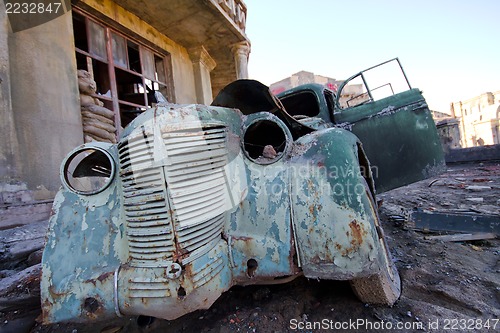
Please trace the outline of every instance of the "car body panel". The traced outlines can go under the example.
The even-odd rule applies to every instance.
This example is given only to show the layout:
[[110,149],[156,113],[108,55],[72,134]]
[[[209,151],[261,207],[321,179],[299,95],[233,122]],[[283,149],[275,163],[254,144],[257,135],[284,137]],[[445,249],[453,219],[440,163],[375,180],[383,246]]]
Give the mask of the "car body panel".
[[434,121],[424,98],[418,89],[412,89],[393,96],[366,104],[357,106],[335,113],[334,118],[339,126],[349,128],[362,142],[375,174],[375,182],[379,193],[434,176],[443,171],[445,166],[443,152]]
[[379,250],[374,222],[375,217],[371,213],[365,176],[370,180],[370,175],[363,175],[360,171],[360,164],[351,162],[359,159],[358,153],[362,153],[359,142],[354,135],[337,128],[331,128],[312,133],[301,138],[296,143],[301,146],[302,154],[292,157],[292,170],[300,170],[300,177],[296,177],[293,182],[292,200],[295,232],[299,250],[299,257],[305,277],[326,279],[335,271],[336,279],[348,280],[357,277],[373,274],[377,267]]
[[[396,58],[355,74],[341,85],[336,93],[319,84],[307,84],[296,87],[277,95],[287,112],[295,117],[303,115],[317,119],[322,119],[325,123],[351,131],[360,139],[372,166],[377,193],[383,192],[431,177],[442,172],[445,166],[444,155],[433,119],[427,104],[420,91],[410,86],[398,59]],[[390,83],[372,90],[366,84],[365,73],[389,64],[396,64],[396,71],[399,67],[402,77],[400,84],[408,84],[396,94]],[[345,102],[341,102],[342,91],[354,80],[361,78],[365,91]],[[391,91],[383,98],[377,99],[373,91],[384,87]],[[300,121],[303,123],[312,122],[306,118]],[[346,105],[351,101],[356,101],[353,106]]]

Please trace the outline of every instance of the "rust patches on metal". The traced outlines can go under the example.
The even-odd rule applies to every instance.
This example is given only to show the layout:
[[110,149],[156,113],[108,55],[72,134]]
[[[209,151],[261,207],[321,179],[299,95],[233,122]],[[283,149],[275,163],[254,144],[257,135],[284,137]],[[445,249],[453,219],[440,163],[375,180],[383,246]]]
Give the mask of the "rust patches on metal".
[[338,243],[335,243],[335,248],[340,252],[342,256],[348,256],[354,252],[356,252],[364,242],[364,237],[366,237],[367,233],[356,220],[353,219],[349,224],[350,231],[346,231],[346,236],[351,238],[350,243],[350,247],[344,248]]
[[104,273],[100,275],[97,279],[98,281],[102,283],[103,281],[108,279],[109,277],[113,277],[114,273],[115,272],[106,272],[108,273]]
[[62,292],[63,293],[59,293],[55,291],[55,287],[52,285],[51,284],[48,288],[49,293],[50,293],[52,298],[54,299],[59,297],[63,297],[66,293]]
[[85,280],[84,283],[92,283],[94,286],[95,287],[97,286],[96,281],[95,279],[87,279],[89,280]]
[[[50,299],[45,299],[42,303],[41,307],[44,312],[47,311],[49,311],[45,309],[48,309],[54,305],[48,300]],[[43,317],[46,318],[46,316]]]
[[318,214],[322,209],[323,208],[322,205],[313,203],[310,205],[309,206],[309,212],[313,218],[317,217]]
[[187,264],[184,268],[181,280],[187,280],[192,281],[192,279],[194,275],[192,269],[192,265]]
[[349,226],[351,230],[351,234],[352,238],[351,243],[352,246],[358,248],[363,242],[363,233],[367,233],[362,231],[364,231],[356,220],[354,220],[349,223]]
[[309,211],[312,216],[314,216],[315,211],[315,207],[316,208],[314,204],[311,204],[309,207]]
[[252,237],[244,236],[232,236],[232,239],[235,240],[249,241],[253,239]]

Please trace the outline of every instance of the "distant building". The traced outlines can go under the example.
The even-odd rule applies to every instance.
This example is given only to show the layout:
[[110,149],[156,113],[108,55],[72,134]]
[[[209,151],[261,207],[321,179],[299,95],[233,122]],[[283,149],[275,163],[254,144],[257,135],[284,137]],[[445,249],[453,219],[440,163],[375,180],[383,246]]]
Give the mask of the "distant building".
[[449,117],[447,118],[443,118],[439,120],[434,118],[443,149],[446,152],[452,149],[457,149],[461,148],[460,123],[458,119]]
[[453,118],[450,114],[443,112],[431,110],[431,115],[432,113],[433,118],[436,123],[444,119]]
[[[345,81],[314,74],[310,72],[305,71],[301,71],[294,74],[289,77],[277,82],[270,85],[270,89],[273,94],[278,94],[282,92],[301,85],[311,83],[316,83],[324,85],[327,88],[337,93],[339,86]],[[353,85],[349,85],[344,88],[343,93],[340,99],[341,105],[345,101],[352,98],[358,95],[363,93],[362,88],[363,89],[361,84],[355,84]]]
[[437,128],[438,134],[440,138],[442,146],[444,151],[448,151],[451,149],[456,149],[461,147],[460,129],[459,124],[460,123],[458,119],[452,117],[450,114],[438,111],[432,110],[431,111],[432,116]]
[[494,92],[487,92],[464,101],[453,102],[451,105],[451,112],[453,117],[459,119],[460,123],[460,129],[462,141],[462,147],[468,147],[488,145],[499,144],[500,142],[499,136],[500,102],[500,91]]

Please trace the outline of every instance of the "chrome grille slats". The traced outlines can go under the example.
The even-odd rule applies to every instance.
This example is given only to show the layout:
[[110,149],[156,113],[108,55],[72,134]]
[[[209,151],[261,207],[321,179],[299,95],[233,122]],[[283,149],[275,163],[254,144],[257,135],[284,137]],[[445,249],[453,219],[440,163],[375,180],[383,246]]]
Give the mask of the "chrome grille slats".
[[141,135],[128,138],[120,143],[118,148],[120,160],[120,172],[123,188],[124,209],[127,222],[127,235],[129,242],[129,252],[132,266],[143,267],[160,267],[165,266],[168,260],[172,260],[175,251],[174,236],[171,219],[169,212],[165,183],[165,178],[161,167],[152,167],[154,159],[153,152],[153,135],[143,128]]
[[[155,136],[152,129],[140,128],[137,134],[121,141],[118,146],[120,161],[120,174],[123,186],[124,211],[127,222],[127,233],[131,264],[140,267],[165,267],[175,258],[182,254],[182,265],[187,263],[211,250],[220,238],[225,219],[226,182],[224,168],[227,162],[226,137],[226,127],[218,125],[208,125],[203,127],[170,130],[166,127]],[[154,147],[155,137],[162,141],[164,147]],[[155,156],[160,151],[161,156]],[[175,255],[176,251],[182,252]]]
[[202,163],[200,163],[195,165],[189,169],[181,168],[180,168],[176,170],[174,168],[170,169],[169,174],[170,177],[174,177],[183,176],[194,174],[198,174],[198,173],[210,170],[214,168],[224,167],[226,161],[222,160],[217,162],[213,162],[207,161],[207,163],[200,164]]
[[216,150],[200,152],[193,154],[189,154],[183,153],[185,154],[174,155],[170,158],[170,162],[173,164],[189,163],[194,162],[201,162],[207,159],[213,159],[218,158],[222,160],[226,158],[226,151],[223,149],[218,149]]
[[[145,237],[143,236],[153,237],[170,233],[170,228],[166,227],[158,221],[150,221],[152,222],[146,223],[147,229],[143,229],[144,225],[141,223],[136,224],[130,222],[129,226],[130,230],[128,230],[128,235],[133,239],[141,239],[133,237]],[[148,241],[145,238],[141,241]]]
[[148,187],[142,185],[138,186],[134,184],[124,184],[124,186],[130,186],[129,188],[125,187],[123,193],[124,197],[128,199],[126,206],[133,205],[137,205],[136,199],[134,202],[134,198],[143,197],[147,197],[148,200],[141,200],[142,202],[151,203],[155,201],[162,200],[164,192],[160,187],[164,187],[163,181],[157,181],[159,182],[150,183]]
[[194,225],[198,223],[200,223],[206,220],[208,215],[209,216],[214,215],[218,212],[223,208],[223,204],[221,203],[216,204],[218,205],[212,206],[207,206],[205,209],[197,211],[189,211],[183,214],[182,213],[183,220],[182,218],[182,223],[178,223],[178,225],[189,226]]
[[[178,197],[177,200],[177,204],[180,205],[185,202],[190,202],[199,198],[199,197],[195,191],[191,193],[184,193],[183,197]],[[216,195],[214,194],[221,191],[225,188],[222,186],[217,186],[205,190],[204,193],[207,195]]]
[[223,172],[218,170],[214,171],[210,170],[203,175],[199,175],[196,177],[191,177],[178,180],[176,179],[171,179],[172,183],[174,183],[170,185],[172,195],[176,197],[202,190],[208,190],[214,186],[225,185],[224,182],[225,181]]
[[215,197],[211,198],[206,198],[208,197],[200,198],[196,198],[196,200],[190,200],[180,201],[176,206],[177,211],[191,210],[195,210],[200,209],[212,204],[213,199],[218,199],[218,197],[223,197],[225,193],[213,193]]
[[198,246],[194,245],[201,243],[207,243],[216,238],[220,234],[220,230],[218,230],[222,227],[224,220],[221,218],[217,218],[208,228],[202,229],[192,229],[187,232],[183,234],[178,235],[180,241],[183,247],[191,251]]
[[156,201],[154,201],[149,204],[151,205],[131,205],[128,209],[127,211],[131,213],[137,211],[141,211],[148,208],[154,209],[156,208],[160,208],[164,209],[165,208],[164,203],[160,200]]
[[[163,137],[169,158],[169,162],[165,167],[173,211],[175,215],[175,224],[177,239],[180,247],[194,255],[199,256],[209,251],[216,244],[212,241],[220,237],[224,221],[226,181],[224,168],[227,163],[226,135],[227,131],[222,125],[213,127],[173,133],[163,133]],[[190,260],[184,258],[183,263]]]

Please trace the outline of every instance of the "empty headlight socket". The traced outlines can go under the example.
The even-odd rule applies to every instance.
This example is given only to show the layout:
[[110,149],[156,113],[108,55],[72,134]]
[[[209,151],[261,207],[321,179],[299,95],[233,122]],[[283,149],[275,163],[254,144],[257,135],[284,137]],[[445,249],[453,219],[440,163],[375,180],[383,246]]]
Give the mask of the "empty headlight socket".
[[282,158],[289,151],[293,139],[289,130],[283,122],[276,116],[268,112],[259,112],[247,116],[243,125],[243,138],[242,142],[244,153],[249,159],[258,164],[271,164],[276,162]]

